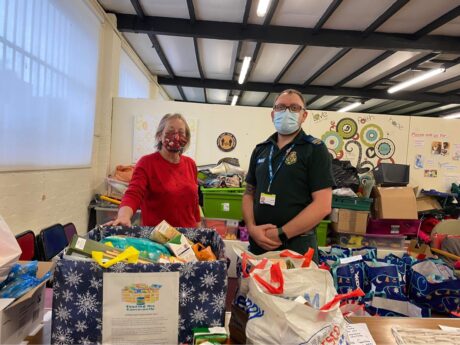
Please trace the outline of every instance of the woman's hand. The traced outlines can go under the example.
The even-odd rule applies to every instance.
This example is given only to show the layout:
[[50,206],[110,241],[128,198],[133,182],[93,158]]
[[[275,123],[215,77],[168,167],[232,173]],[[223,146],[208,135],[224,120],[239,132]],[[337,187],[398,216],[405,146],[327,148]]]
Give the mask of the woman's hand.
[[131,222],[131,218],[132,218],[134,212],[133,211],[129,206],[123,206],[119,209],[116,220],[110,221],[102,225],[109,226],[115,226],[119,225],[128,226],[132,226]]

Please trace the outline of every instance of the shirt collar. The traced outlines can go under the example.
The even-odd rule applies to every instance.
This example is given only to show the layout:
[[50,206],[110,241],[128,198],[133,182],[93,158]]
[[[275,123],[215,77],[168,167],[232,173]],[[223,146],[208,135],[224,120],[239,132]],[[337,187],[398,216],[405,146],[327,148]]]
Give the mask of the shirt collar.
[[[297,145],[304,144],[305,142],[303,139],[304,136],[306,136],[306,134],[303,130],[302,127],[299,132],[296,136],[291,142],[291,143],[295,143]],[[268,138],[267,139],[264,143],[272,143],[276,145],[277,144],[277,140],[278,134],[279,133],[275,132]]]

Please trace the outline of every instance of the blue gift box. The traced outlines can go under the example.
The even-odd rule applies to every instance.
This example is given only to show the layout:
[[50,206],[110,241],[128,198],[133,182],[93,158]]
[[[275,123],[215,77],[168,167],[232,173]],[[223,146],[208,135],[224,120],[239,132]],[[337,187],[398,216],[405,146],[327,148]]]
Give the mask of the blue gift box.
[[[225,306],[227,287],[227,261],[225,257],[225,246],[223,240],[213,229],[202,229],[178,228],[178,230],[191,240],[211,247],[218,260],[210,262],[194,262],[182,264],[176,263],[131,264],[123,263],[118,263],[106,270],[93,261],[78,261],[62,256],[57,262],[54,275],[53,296],[52,344],[102,344],[102,288],[104,272],[179,272],[179,322],[178,326],[179,334],[178,342],[192,342],[192,329],[198,327],[224,326]],[[138,226],[134,227],[108,227],[93,230],[88,233],[88,239],[99,240],[104,236],[119,235],[148,238],[154,228]]]

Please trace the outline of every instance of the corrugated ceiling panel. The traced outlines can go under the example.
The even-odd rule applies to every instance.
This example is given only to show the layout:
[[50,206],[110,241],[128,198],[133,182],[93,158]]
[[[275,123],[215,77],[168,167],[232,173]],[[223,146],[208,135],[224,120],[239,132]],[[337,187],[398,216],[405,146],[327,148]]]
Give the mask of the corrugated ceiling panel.
[[273,82],[276,77],[287,63],[298,47],[297,45],[271,44],[262,44],[258,59],[250,77],[250,81],[265,82]]
[[159,75],[166,75],[168,74],[166,69],[162,63],[156,51],[152,46],[152,44],[147,34],[125,33],[123,34],[125,37],[152,74]]
[[110,11],[115,12],[129,14],[136,14],[136,13],[133,6],[132,5],[130,0],[98,0],[98,1],[106,11]]
[[194,77],[199,77],[199,73],[194,52],[194,44],[192,38],[172,36],[157,35],[158,40],[174,72],[177,76]]
[[267,98],[263,104],[264,107],[268,107],[272,108],[273,105],[276,97],[277,97],[278,94],[276,93],[270,93],[269,97]]
[[240,105],[252,106],[256,106],[264,99],[267,94],[268,93],[262,92],[251,92],[247,91],[249,92],[244,92],[242,97],[238,100]]
[[394,0],[380,0],[371,2],[368,0],[349,0],[342,2],[322,28],[328,29],[349,30],[364,30],[378,18],[389,7],[394,3]]
[[198,39],[198,44],[202,69],[207,79],[217,79],[230,80],[232,79],[233,67],[238,44],[236,41],[232,41],[208,39]]
[[383,76],[389,74],[393,71],[398,69],[404,65],[406,65],[424,55],[423,53],[409,52],[397,52],[351,81],[345,84],[344,86],[349,87],[362,87],[369,84]]
[[410,1],[394,15],[375,31],[384,32],[413,33],[422,28],[445,13],[459,5],[459,0],[439,0],[435,1],[431,0],[419,0],[415,1]]
[[457,17],[457,18],[449,22],[430,33],[430,35],[437,35],[456,36],[460,36],[460,17]]
[[460,92],[460,81],[459,81],[452,83],[442,87],[440,87],[429,91],[432,92],[442,93],[449,92],[455,90],[459,90]]
[[383,53],[383,51],[377,50],[353,49],[349,52],[338,61],[321,75],[312,82],[312,84],[317,85],[321,85],[330,86],[334,85],[348,76],[375,58]]
[[381,113],[385,114],[386,111],[400,106],[407,104],[411,102],[403,101],[394,101],[394,102],[384,105],[381,107],[374,109],[373,112],[377,113]]
[[386,100],[380,99],[370,99],[363,104],[353,110],[355,112],[361,112],[362,110],[366,111],[366,109],[370,108],[379,104],[386,102]]
[[413,114],[422,115],[434,113],[441,111],[446,110],[446,111],[452,108],[459,106],[460,104],[450,104],[448,105],[440,106],[440,107],[426,111],[416,112]]
[[332,0],[324,0],[320,1],[316,0],[291,0],[289,1],[281,1],[278,6],[277,10],[274,17],[271,22],[272,25],[313,28],[327,9]]
[[140,0],[141,5],[146,15],[153,16],[167,17],[182,18],[189,19],[189,14],[187,4],[187,2],[183,0]]
[[307,106],[308,109],[313,109],[320,108],[329,103],[339,98],[338,96],[324,96],[322,97],[313,103]]
[[312,75],[325,64],[337,54],[341,49],[339,48],[317,47],[307,47],[301,54],[294,63],[289,69],[284,76],[280,81],[281,83],[285,83],[302,84]]
[[174,100],[182,100],[182,98],[177,87],[176,86],[168,85],[162,85],[162,87],[166,92],[171,99]]
[[183,90],[186,97],[188,101],[195,102],[203,102],[205,101],[204,94],[204,89],[202,88],[188,87],[183,87]]
[[193,0],[194,5],[196,17],[199,20],[205,20],[227,22],[242,22],[243,17],[246,3],[246,0],[234,0],[230,1],[226,0]]
[[435,104],[436,103],[428,102],[420,102],[410,107],[403,109],[402,108],[399,112],[403,114],[406,114],[411,115],[417,111],[418,109],[422,109],[430,106]]
[[228,90],[212,89],[206,89],[207,98],[209,103],[228,103],[228,96],[229,92]]
[[[460,65],[449,68],[445,72],[419,83],[405,89],[405,91],[415,91],[422,88],[426,86],[432,85],[438,82],[458,76],[460,73]],[[410,71],[401,76],[397,81],[406,81],[424,72],[416,72]]]

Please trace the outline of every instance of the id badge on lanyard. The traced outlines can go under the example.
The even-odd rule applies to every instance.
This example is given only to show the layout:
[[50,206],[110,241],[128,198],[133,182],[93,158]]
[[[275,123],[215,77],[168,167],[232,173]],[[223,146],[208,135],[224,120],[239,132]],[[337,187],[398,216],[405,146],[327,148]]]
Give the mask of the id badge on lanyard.
[[272,145],[270,150],[268,163],[269,175],[269,184],[268,188],[267,193],[261,193],[259,203],[262,204],[273,206],[275,206],[276,200],[276,194],[270,193],[271,186],[274,179],[277,173],[280,169],[289,153],[291,152],[295,145],[295,143],[293,143],[286,151],[286,152],[275,171],[273,172],[272,164],[272,160],[273,156],[274,146]]

